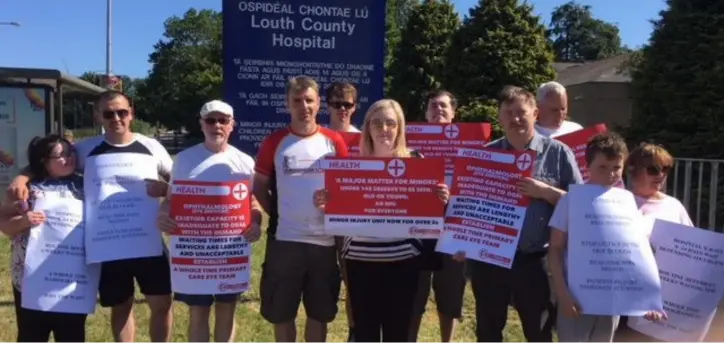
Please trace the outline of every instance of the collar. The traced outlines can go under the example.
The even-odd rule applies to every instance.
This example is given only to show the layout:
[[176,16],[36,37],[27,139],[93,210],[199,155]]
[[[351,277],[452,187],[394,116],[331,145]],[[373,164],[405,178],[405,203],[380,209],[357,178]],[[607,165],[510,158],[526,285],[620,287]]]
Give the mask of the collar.
[[[525,147],[525,150],[533,150],[538,153],[542,153],[544,148],[544,137],[534,130],[534,134],[532,138]],[[503,139],[503,148],[507,150],[513,150],[512,144],[508,141],[507,137]]]

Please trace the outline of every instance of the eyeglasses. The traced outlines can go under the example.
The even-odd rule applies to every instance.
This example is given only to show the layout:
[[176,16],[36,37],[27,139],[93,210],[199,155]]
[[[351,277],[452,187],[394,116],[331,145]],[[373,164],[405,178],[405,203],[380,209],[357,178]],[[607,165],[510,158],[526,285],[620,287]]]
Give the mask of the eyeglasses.
[[372,122],[369,123],[374,127],[378,129],[383,129],[385,126],[391,129],[396,129],[398,125],[397,121],[393,120],[376,120],[378,119],[370,121]]
[[121,119],[123,119],[127,117],[130,113],[131,112],[127,109],[123,109],[114,111],[110,110],[102,111],[102,115],[104,119],[108,120],[113,119],[116,115]]
[[669,166],[665,166],[651,165],[646,167],[646,171],[648,175],[654,176],[658,175],[662,173],[665,175],[667,175],[671,169],[671,167]]
[[48,159],[51,160],[67,159],[71,157],[75,156],[76,153],[75,150],[65,150],[58,155],[54,155],[48,156]]
[[231,119],[229,118],[217,118],[207,117],[203,119],[206,124],[209,125],[216,125],[216,123],[218,123],[222,125],[226,125],[230,123]]
[[339,101],[335,101],[329,103],[331,107],[335,108],[336,109],[341,109],[348,110],[354,107],[355,104],[353,102]]

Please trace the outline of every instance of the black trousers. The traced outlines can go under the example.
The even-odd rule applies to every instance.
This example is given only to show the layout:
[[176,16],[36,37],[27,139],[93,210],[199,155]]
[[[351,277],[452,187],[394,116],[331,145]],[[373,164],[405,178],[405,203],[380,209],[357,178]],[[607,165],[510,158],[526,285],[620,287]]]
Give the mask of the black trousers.
[[408,342],[408,334],[418,282],[420,269],[417,257],[405,260],[396,262],[373,262],[350,260],[346,260],[347,266],[348,289],[354,318],[355,336],[355,342]]
[[49,342],[51,331],[55,342],[85,342],[85,326],[87,315],[83,314],[48,312],[26,309],[21,307],[21,293],[17,289],[13,288],[14,301],[18,334],[17,339],[18,342]]
[[556,316],[555,309],[550,299],[550,289],[548,276],[544,266],[545,253],[537,253],[529,254],[517,253],[512,268],[508,269],[477,261],[468,260],[472,288],[475,298],[477,329],[476,327],[477,342],[502,342],[504,329],[507,321],[508,308],[511,298],[515,299],[515,306],[520,318],[526,340],[530,342],[552,342],[551,326],[552,320]]

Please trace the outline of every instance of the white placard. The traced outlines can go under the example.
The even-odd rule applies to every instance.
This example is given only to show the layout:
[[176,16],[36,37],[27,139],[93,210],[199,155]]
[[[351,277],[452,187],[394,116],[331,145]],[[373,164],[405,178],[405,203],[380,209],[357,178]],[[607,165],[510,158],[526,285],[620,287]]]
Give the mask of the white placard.
[[92,263],[163,255],[163,244],[161,234],[157,227],[156,221],[160,204],[158,199],[147,196],[145,179],[158,179],[158,164],[153,156],[134,153],[110,153],[88,157],[85,166],[85,180],[84,187],[86,198],[86,211],[87,229],[86,236],[87,262]]
[[22,307],[34,310],[68,313],[94,313],[100,273],[100,264],[87,265],[85,260],[84,237],[83,202],[73,197],[69,192],[45,191],[43,197],[35,200],[34,210],[44,213],[47,219],[44,224],[31,228],[28,241],[22,286]]
[[588,185],[572,185],[568,194],[569,200],[568,267],[568,287],[580,305],[584,314],[641,316],[652,310],[662,310],[661,289],[656,263],[643,226],[643,217],[638,211],[633,194],[623,188]]
[[724,294],[724,234],[700,229],[663,220],[655,220],[651,240],[652,244],[655,248],[661,282],[664,308],[669,320],[655,323],[636,317],[629,318],[628,324],[632,329],[664,341],[702,341],[705,337],[716,311],[717,306]]

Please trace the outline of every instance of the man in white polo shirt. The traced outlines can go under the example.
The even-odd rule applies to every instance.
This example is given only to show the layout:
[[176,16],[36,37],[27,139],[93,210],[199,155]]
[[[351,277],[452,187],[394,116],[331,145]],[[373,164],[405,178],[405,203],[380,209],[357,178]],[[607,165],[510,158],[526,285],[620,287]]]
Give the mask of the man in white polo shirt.
[[[184,150],[177,155],[171,174],[171,184],[175,180],[189,180],[215,182],[253,180],[255,163],[251,157],[227,143],[234,126],[233,108],[225,102],[214,100],[205,104],[200,110],[200,124],[205,137],[203,142]],[[209,341],[210,335],[209,319],[211,305],[215,303],[215,317],[214,340],[218,342],[234,341],[234,318],[236,303],[241,293],[208,295],[185,294],[175,293],[175,299],[189,306],[188,340],[192,342]],[[260,226],[262,215],[257,203],[252,196],[252,228],[244,235],[248,242],[253,242],[259,239],[261,231]],[[159,228],[164,232],[175,228],[175,222],[169,218],[169,200],[171,196],[169,192],[159,214]]]
[[542,84],[538,89],[536,96],[537,104],[539,112],[537,122],[535,126],[537,132],[542,135],[551,138],[564,135],[582,129],[582,126],[574,122],[567,120],[568,116],[568,99],[566,90],[564,86],[557,82],[553,81]]

